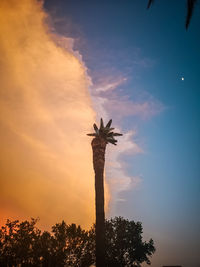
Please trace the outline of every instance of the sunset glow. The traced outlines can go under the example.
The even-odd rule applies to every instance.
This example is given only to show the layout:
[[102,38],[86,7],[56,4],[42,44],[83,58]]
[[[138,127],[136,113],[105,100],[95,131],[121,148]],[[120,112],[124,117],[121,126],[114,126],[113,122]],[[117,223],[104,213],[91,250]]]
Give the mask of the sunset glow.
[[[184,1],[114,0],[104,1],[90,0],[0,0],[0,226],[5,225],[7,219],[24,221],[39,217],[38,229],[50,231],[51,226],[62,222],[80,224],[83,229],[89,229],[96,220],[96,206],[100,207],[102,218],[105,193],[105,218],[109,220],[115,216],[143,223],[143,240],[153,239],[156,250],[151,260],[153,267],[168,266],[199,267],[200,183],[200,144],[199,140],[200,126],[200,92],[199,88],[200,64],[200,37],[199,0]],[[117,146],[106,143],[105,158],[105,165],[101,165],[101,176],[96,175],[93,168],[92,139],[99,136],[98,128],[92,127],[94,122],[101,130],[101,117],[106,125],[112,118],[113,132],[124,134],[118,139]],[[95,178],[104,182],[104,187],[98,186],[101,204],[95,206]],[[185,25],[188,10],[192,15],[188,29]],[[110,139],[112,133],[104,131]],[[95,135],[86,136],[95,131]]]
[[83,64],[79,58],[73,53],[70,40],[65,39],[65,48],[58,46],[60,36],[51,34],[47,24],[48,17],[42,9],[41,3],[32,0],[10,1],[5,1],[0,2],[0,24],[1,82],[0,115],[1,153],[0,157],[1,177],[0,211],[2,224],[8,218],[18,218],[23,219],[33,217],[40,217],[41,224],[49,226],[62,219],[72,222],[80,223],[84,226],[89,226],[94,220],[94,186],[91,156],[90,140],[86,137],[86,133],[90,130],[90,126],[95,119],[95,113],[92,107],[88,89],[90,82]]

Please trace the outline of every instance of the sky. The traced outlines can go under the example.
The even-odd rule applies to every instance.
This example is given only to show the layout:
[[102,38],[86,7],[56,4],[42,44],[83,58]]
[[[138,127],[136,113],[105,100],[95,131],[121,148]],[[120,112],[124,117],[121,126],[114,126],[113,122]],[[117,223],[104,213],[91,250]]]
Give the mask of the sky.
[[105,174],[106,198],[106,218],[120,216],[142,222],[145,240],[154,239],[156,252],[152,259],[152,267],[159,267],[165,265],[181,265],[185,267],[200,267],[199,251],[200,199],[199,195],[200,187],[200,125],[199,121],[200,109],[200,98],[199,85],[200,69],[199,2],[196,7],[188,30],[185,31],[186,1],[156,1],[148,11],[146,0],[112,0],[106,1],[82,0],[47,0],[42,3],[33,0],[11,1],[2,0],[0,6],[0,39],[1,63],[0,116],[1,154],[0,158],[1,176],[0,213],[2,222],[8,217],[22,219],[39,216],[41,225],[45,227],[64,219],[68,222],[75,222],[87,227],[94,221],[94,187],[90,141],[86,134],[91,131],[93,122],[98,122],[101,117],[106,121],[112,118],[114,127],[125,135],[119,138],[117,147],[109,145],[106,152],[106,170]]

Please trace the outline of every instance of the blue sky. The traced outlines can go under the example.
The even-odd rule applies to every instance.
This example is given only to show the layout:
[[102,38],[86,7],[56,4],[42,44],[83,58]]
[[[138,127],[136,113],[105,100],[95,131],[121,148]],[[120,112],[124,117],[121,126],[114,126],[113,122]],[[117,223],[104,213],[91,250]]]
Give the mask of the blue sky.
[[110,216],[120,215],[130,219],[139,220],[143,223],[145,237],[154,239],[157,251],[152,260],[152,266],[158,267],[169,264],[181,264],[185,267],[198,267],[200,260],[198,251],[199,247],[200,203],[199,195],[200,187],[200,143],[199,139],[200,131],[200,99],[199,83],[200,71],[200,37],[199,33],[200,21],[198,16],[200,9],[199,3],[196,8],[188,32],[184,27],[186,12],[186,1],[156,1],[149,10],[146,10],[147,1],[143,0],[115,0],[101,1],[87,0],[83,1],[45,0],[45,7],[52,19],[56,32],[75,40],[75,47],[81,54],[95,85],[101,84],[104,78],[111,82],[125,78],[125,82],[120,83],[116,89],[118,97],[127,97],[133,102],[149,101],[155,104],[156,113],[144,117],[128,114],[121,123],[121,130],[137,129],[136,141],[145,152],[135,155],[125,155],[121,158],[126,166],[126,171],[133,176],[141,176],[142,181],[138,187],[119,192],[119,197],[125,200],[117,202]]

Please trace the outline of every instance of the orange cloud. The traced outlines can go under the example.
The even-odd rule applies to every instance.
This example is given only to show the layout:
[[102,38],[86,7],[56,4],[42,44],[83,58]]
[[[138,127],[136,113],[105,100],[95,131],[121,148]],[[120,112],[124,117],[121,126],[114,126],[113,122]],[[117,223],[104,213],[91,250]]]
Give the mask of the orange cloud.
[[0,77],[1,81],[0,94],[0,137],[1,143],[0,166],[0,213],[2,222],[8,217],[22,219],[39,216],[42,225],[48,226],[63,219],[67,222],[75,222],[87,227],[94,221],[94,185],[90,141],[86,134],[95,118],[95,113],[92,107],[88,88],[90,81],[85,68],[79,56],[72,52],[70,40],[65,39],[65,46],[59,46],[59,40],[54,41],[60,37],[52,36],[46,23],[47,16],[42,8],[42,3],[34,0],[1,0],[0,5]]

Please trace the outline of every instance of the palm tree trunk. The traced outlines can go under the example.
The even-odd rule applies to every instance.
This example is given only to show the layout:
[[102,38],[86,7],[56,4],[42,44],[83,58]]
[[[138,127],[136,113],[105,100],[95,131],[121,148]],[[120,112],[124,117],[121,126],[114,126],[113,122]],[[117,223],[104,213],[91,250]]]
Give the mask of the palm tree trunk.
[[105,156],[106,142],[103,138],[99,137],[98,138],[94,138],[92,141],[93,157],[93,165],[95,173],[95,193],[96,215],[96,267],[104,267],[106,266],[105,259],[105,222],[104,201],[104,174]]

